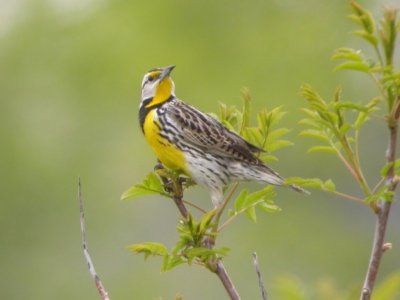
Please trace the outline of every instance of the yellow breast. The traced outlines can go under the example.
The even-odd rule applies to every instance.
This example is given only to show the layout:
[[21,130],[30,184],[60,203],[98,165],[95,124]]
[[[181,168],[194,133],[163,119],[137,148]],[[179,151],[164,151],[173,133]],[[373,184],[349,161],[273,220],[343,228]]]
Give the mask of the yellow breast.
[[155,114],[155,110],[151,110],[146,116],[143,128],[144,134],[146,139],[152,148],[156,155],[163,165],[170,169],[175,169],[180,170],[187,174],[187,170],[186,161],[184,153],[166,139],[160,136],[159,127],[153,122],[157,122],[159,124]]

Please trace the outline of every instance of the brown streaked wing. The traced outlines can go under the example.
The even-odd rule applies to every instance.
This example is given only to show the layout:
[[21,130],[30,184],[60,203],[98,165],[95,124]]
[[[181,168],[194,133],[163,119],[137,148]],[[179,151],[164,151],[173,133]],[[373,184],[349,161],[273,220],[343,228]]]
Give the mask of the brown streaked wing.
[[224,127],[220,122],[208,115],[199,111],[195,108],[177,99],[168,104],[167,113],[173,123],[175,123],[175,126],[182,130],[182,137],[186,143],[191,144],[207,152],[234,158],[243,159],[246,161],[257,164],[263,164],[260,160],[254,156],[254,153],[262,152],[263,150],[247,142],[240,136]]

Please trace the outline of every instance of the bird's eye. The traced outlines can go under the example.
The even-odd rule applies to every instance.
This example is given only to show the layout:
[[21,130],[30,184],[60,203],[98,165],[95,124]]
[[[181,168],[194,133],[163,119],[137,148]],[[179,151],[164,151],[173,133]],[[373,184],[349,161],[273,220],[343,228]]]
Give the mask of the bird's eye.
[[148,79],[149,82],[151,82],[155,79],[154,78],[153,76],[149,76]]

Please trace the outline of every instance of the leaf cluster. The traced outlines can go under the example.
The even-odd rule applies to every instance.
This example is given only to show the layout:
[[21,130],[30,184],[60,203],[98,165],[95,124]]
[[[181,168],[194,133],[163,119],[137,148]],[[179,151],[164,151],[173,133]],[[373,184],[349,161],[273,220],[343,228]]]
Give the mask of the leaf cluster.
[[[378,119],[385,120],[389,128],[399,121],[400,109],[400,74],[393,65],[393,56],[395,52],[395,43],[400,27],[400,23],[397,16],[397,11],[392,8],[386,8],[382,22],[376,22],[370,13],[355,1],[349,1],[354,14],[349,17],[358,24],[359,29],[352,33],[366,41],[373,49],[375,56],[368,59],[362,51],[349,48],[339,48],[333,55],[333,60],[340,61],[335,70],[349,70],[366,73],[378,87],[380,94],[363,103],[353,101],[343,100],[341,89],[337,88],[331,100],[327,101],[321,96],[309,85],[302,86],[301,93],[307,102],[308,108],[302,109],[307,116],[299,122],[306,127],[299,135],[313,138],[317,143],[310,148],[308,152],[325,152],[335,154],[343,163],[354,178],[363,192],[365,201],[376,211],[375,201],[380,200],[392,201],[393,195],[384,179],[389,173],[393,173],[394,163],[382,167],[382,179],[372,190],[363,174],[363,167],[360,161],[359,137],[360,132],[367,121],[378,116]],[[379,110],[382,103],[386,103],[388,110],[388,115],[379,116]],[[314,181],[316,187],[327,191],[336,192],[336,190],[325,186]],[[301,185],[296,179],[294,182]]]
[[219,111],[219,115],[215,117],[228,128],[233,131],[237,132],[239,134],[250,143],[265,151],[260,154],[260,158],[264,161],[278,160],[277,157],[271,154],[276,151],[285,147],[293,145],[293,143],[285,139],[282,139],[283,136],[290,132],[290,130],[282,127],[278,128],[276,127],[285,114],[281,107],[277,107],[271,110],[263,109],[257,113],[257,123],[253,127],[250,123],[251,115],[251,97],[249,91],[243,88],[242,93],[244,102],[243,109],[240,110],[234,106],[229,107],[222,103],[220,104]]
[[380,99],[388,103],[389,113],[398,104],[400,92],[400,72],[394,68],[394,62],[396,43],[400,29],[400,21],[398,17],[398,10],[392,7],[387,7],[384,11],[383,18],[380,22],[376,22],[371,13],[355,1],[349,1],[354,14],[348,17],[356,23],[360,29],[353,31],[353,34],[363,39],[374,51],[376,57],[366,58],[362,51],[349,48],[339,48],[333,56],[333,60],[339,60],[342,62],[337,65],[336,70],[344,70],[344,69],[363,72],[367,74],[374,80],[381,92]]
[[198,222],[190,214],[187,220],[181,220],[178,226],[179,240],[171,251],[168,251],[167,247],[160,243],[149,242],[131,245],[127,248],[136,253],[143,253],[145,258],[152,256],[159,256],[163,258],[162,271],[168,271],[179,265],[186,263],[190,265],[194,264],[203,266],[210,269],[214,266],[209,262],[227,255],[229,248],[215,248],[207,247],[208,239],[215,237],[216,233],[211,230],[212,220],[216,213],[215,209],[204,214]]
[[260,190],[250,193],[246,188],[241,191],[235,200],[233,208],[229,212],[229,216],[233,217],[244,212],[248,218],[254,222],[257,220],[256,213],[256,208],[258,208],[262,211],[270,213],[279,212],[281,209],[273,202],[273,198],[276,196],[276,192],[274,190],[272,186],[267,186]]

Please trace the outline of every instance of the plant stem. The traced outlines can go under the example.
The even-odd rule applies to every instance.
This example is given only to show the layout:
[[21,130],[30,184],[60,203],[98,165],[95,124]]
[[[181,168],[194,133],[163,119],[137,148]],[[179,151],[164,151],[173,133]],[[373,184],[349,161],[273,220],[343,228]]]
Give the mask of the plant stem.
[[366,203],[364,200],[364,199],[351,195],[347,194],[337,191],[333,191],[333,193],[343,198],[354,201],[358,203],[363,204],[365,205]]
[[262,299],[264,300],[268,300],[268,294],[265,287],[259,267],[257,253],[255,251],[253,254],[253,262],[255,267],[258,280],[259,286],[261,291]]
[[[380,200],[378,204],[379,211],[377,213],[377,218],[373,243],[371,255],[364,284],[361,293],[360,300],[370,300],[375,283],[379,268],[384,251],[384,243],[388,219],[391,206],[391,202],[387,200]],[[386,182],[389,191],[394,192],[396,188],[397,182],[395,179],[394,163],[396,159],[396,147],[398,126],[396,118],[389,118],[389,125],[390,135],[388,147],[386,154],[387,158],[387,163],[392,163],[392,166],[389,170],[386,177]]]
[[391,204],[390,202],[383,202],[380,211],[377,216],[377,220],[376,225],[372,250],[369,264],[366,276],[362,290],[360,300],[367,300],[371,299],[372,292],[374,287],[380,264],[381,260],[384,250],[384,241],[386,230],[388,217],[389,215]]
[[185,200],[182,200],[183,203],[196,209],[202,213],[203,213],[203,214],[207,212],[206,210],[200,207],[195,204]]
[[182,216],[185,220],[188,218],[189,214],[185,206],[181,197],[179,197],[173,196],[173,199],[178,209]]
[[[216,257],[215,256],[214,261],[209,262],[214,267],[208,269],[212,270],[216,274],[225,288],[231,300],[240,300],[240,297],[236,289],[225,268],[220,258]],[[175,182],[173,194],[173,199],[180,213],[184,219],[188,219],[189,213],[183,201],[183,192],[182,187],[180,182]],[[212,247],[214,244],[213,242],[210,246]]]
[[81,231],[83,251],[85,260],[89,270],[89,272],[95,283],[97,291],[99,292],[101,299],[106,300],[110,300],[107,292],[101,280],[96,271],[92,260],[89,252],[86,240],[86,235],[84,211],[82,194],[82,190],[81,181],[78,177],[78,199],[80,207],[80,219]]
[[233,283],[228,275],[226,270],[221,260],[218,259],[216,266],[215,272],[224,286],[231,300],[239,300],[241,299]]
[[216,232],[222,215],[228,203],[237,189],[239,185],[238,181],[237,183],[236,181],[226,197],[223,203],[219,209],[215,218],[215,230]]

